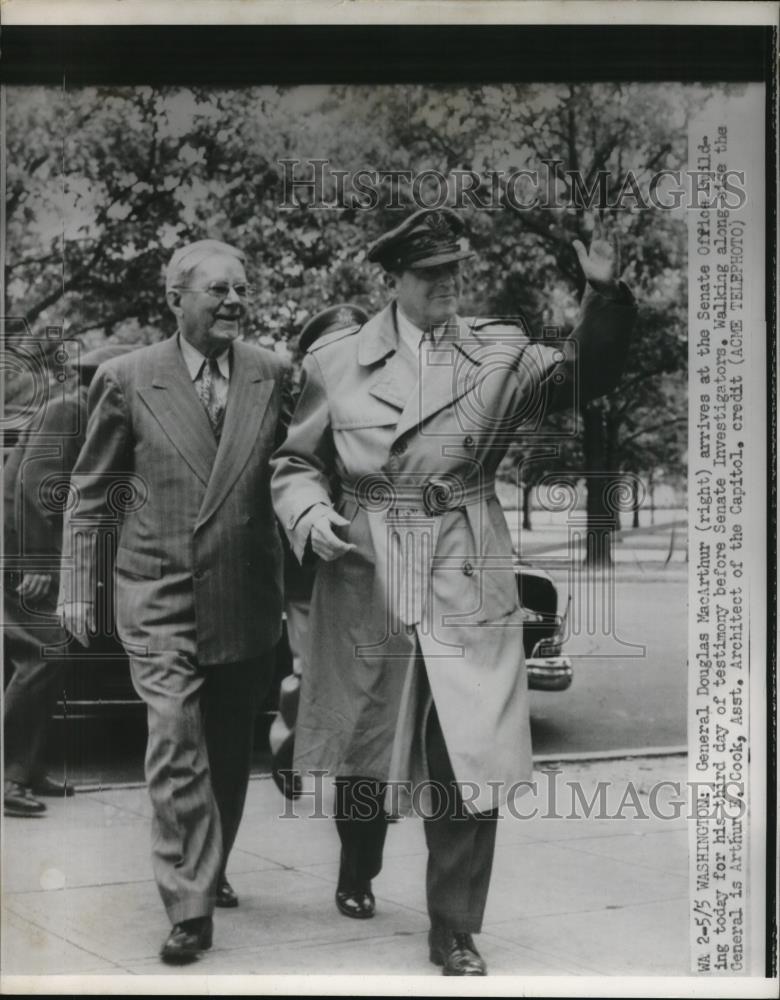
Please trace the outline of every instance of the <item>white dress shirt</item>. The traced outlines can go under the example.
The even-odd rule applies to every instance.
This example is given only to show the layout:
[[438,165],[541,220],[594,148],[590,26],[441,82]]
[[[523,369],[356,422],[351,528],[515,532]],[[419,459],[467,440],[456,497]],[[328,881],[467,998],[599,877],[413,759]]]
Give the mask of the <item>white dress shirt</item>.
[[418,356],[419,348],[423,335],[423,331],[418,327],[404,314],[398,305],[396,308],[396,319],[398,331],[400,336],[415,358]]
[[[219,375],[214,374],[212,383],[216,398],[223,410],[226,407],[230,376],[230,352],[228,347],[216,358]],[[200,374],[206,357],[179,333],[178,337],[180,349],[192,381],[195,382]]]

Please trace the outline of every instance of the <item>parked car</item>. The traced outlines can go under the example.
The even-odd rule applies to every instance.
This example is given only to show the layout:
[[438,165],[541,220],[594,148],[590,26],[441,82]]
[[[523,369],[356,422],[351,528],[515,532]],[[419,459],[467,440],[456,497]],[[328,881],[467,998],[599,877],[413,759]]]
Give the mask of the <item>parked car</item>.
[[524,620],[523,641],[529,688],[533,690],[550,691],[564,691],[572,684],[573,672],[570,658],[561,654],[571,600],[569,596],[562,614],[558,614],[558,595],[556,587],[550,575],[540,567],[518,561],[515,566],[519,598]]

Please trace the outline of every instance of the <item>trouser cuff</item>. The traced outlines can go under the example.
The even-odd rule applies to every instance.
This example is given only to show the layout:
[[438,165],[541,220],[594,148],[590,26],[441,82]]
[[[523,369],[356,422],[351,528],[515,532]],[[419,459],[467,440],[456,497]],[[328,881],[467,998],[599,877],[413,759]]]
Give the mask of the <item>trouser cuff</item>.
[[215,902],[214,897],[197,897],[185,901],[181,901],[166,907],[167,914],[172,925],[180,923],[186,920],[211,916],[214,910]]

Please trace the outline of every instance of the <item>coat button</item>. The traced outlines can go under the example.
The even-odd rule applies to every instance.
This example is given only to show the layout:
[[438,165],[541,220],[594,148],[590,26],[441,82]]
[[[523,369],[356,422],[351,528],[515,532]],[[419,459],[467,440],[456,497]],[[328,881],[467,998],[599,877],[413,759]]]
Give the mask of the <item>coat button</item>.
[[467,435],[464,440],[464,447],[470,448],[474,446],[474,439],[471,435]]
[[462,571],[465,576],[472,576],[474,572],[474,566],[469,562],[464,562],[462,567]]
[[393,444],[391,450],[391,454],[395,456],[399,456],[404,454],[407,449],[407,443],[403,440],[399,440]]

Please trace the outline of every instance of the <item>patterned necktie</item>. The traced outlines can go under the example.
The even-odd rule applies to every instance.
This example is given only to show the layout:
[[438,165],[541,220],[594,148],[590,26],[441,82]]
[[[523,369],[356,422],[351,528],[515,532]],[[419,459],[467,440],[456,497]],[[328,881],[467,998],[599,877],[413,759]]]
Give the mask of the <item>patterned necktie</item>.
[[219,437],[224,409],[218,398],[215,383],[221,376],[216,358],[204,359],[197,381],[197,390],[208,416],[215,435]]

